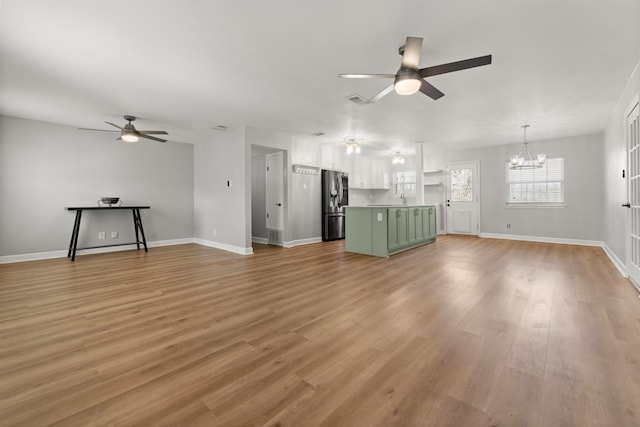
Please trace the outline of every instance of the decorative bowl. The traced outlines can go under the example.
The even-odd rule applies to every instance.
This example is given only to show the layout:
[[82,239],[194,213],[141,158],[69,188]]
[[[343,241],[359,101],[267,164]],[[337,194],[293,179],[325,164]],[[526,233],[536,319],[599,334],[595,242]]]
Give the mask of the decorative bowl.
[[99,201],[99,205],[101,203],[107,205],[113,205],[118,203],[120,199],[119,197],[101,197]]

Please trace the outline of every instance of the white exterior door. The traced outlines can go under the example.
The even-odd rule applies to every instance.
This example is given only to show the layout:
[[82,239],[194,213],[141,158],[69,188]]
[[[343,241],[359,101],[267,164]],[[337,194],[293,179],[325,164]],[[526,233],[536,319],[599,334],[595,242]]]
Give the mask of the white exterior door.
[[275,153],[266,155],[266,202],[266,225],[267,229],[278,230],[283,230],[284,226],[284,178],[283,155],[282,151]]
[[627,271],[630,278],[636,286],[640,288],[640,106],[637,102],[627,117],[626,127],[628,154],[627,182],[628,190],[628,200],[627,205],[630,209],[628,215],[628,228],[629,232],[627,244]]
[[472,161],[463,163],[450,164],[446,165],[445,178],[446,206],[446,232],[449,234],[479,235],[479,203],[480,199],[479,182],[479,161]]

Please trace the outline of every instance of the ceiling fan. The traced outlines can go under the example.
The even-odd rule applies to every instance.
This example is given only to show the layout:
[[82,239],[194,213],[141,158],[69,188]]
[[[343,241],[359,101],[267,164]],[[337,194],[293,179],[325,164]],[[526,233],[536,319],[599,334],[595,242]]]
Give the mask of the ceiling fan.
[[[167,140],[152,136],[151,135],[159,134],[164,135],[169,135],[166,131],[141,130],[137,130],[132,123],[136,118],[135,116],[125,115],[123,118],[129,122],[122,127],[107,121],[104,122],[114,127],[119,129],[120,135],[116,140],[122,140],[130,143],[137,142],[140,137],[164,143]],[[99,131],[108,132],[118,132],[118,130],[92,129],[93,128],[78,128],[81,130]]]
[[435,100],[440,98],[445,95],[438,89],[426,81],[424,78],[447,73],[490,64],[493,56],[489,55],[423,68],[418,68],[423,39],[419,37],[407,37],[405,44],[399,48],[399,53],[402,57],[402,61],[399,69],[396,74],[339,74],[338,77],[345,78],[393,78],[395,82],[364,103],[371,103],[377,101],[395,89],[396,93],[403,95],[409,95],[419,91]]

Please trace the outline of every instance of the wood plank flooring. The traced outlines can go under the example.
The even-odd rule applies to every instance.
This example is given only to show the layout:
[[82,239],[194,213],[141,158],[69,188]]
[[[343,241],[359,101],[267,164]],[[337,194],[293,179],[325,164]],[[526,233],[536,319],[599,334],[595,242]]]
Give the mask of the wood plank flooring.
[[241,256],[194,244],[78,257],[75,263],[62,259],[0,265],[0,426],[88,426],[93,425],[204,426],[640,426],[640,300],[629,282],[623,279],[600,248],[447,236],[434,243],[384,259],[344,252],[344,241],[313,244],[291,249],[255,245],[253,256]]

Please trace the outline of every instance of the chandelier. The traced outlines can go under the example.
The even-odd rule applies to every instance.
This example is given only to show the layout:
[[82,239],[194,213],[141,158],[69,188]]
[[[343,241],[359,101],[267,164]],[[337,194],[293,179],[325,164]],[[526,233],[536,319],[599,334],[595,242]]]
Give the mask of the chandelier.
[[392,155],[392,164],[404,164],[405,160],[403,156],[400,152],[394,152]]
[[538,154],[534,160],[528,148],[528,143],[526,137],[526,129],[531,126],[527,124],[522,126],[524,133],[524,137],[523,146],[518,154],[510,156],[510,169],[520,170],[521,169],[530,169],[541,168],[545,164],[546,158],[546,154]]
[[356,154],[360,154],[361,152],[360,144],[353,138],[352,138],[345,140],[346,153],[347,155]]

